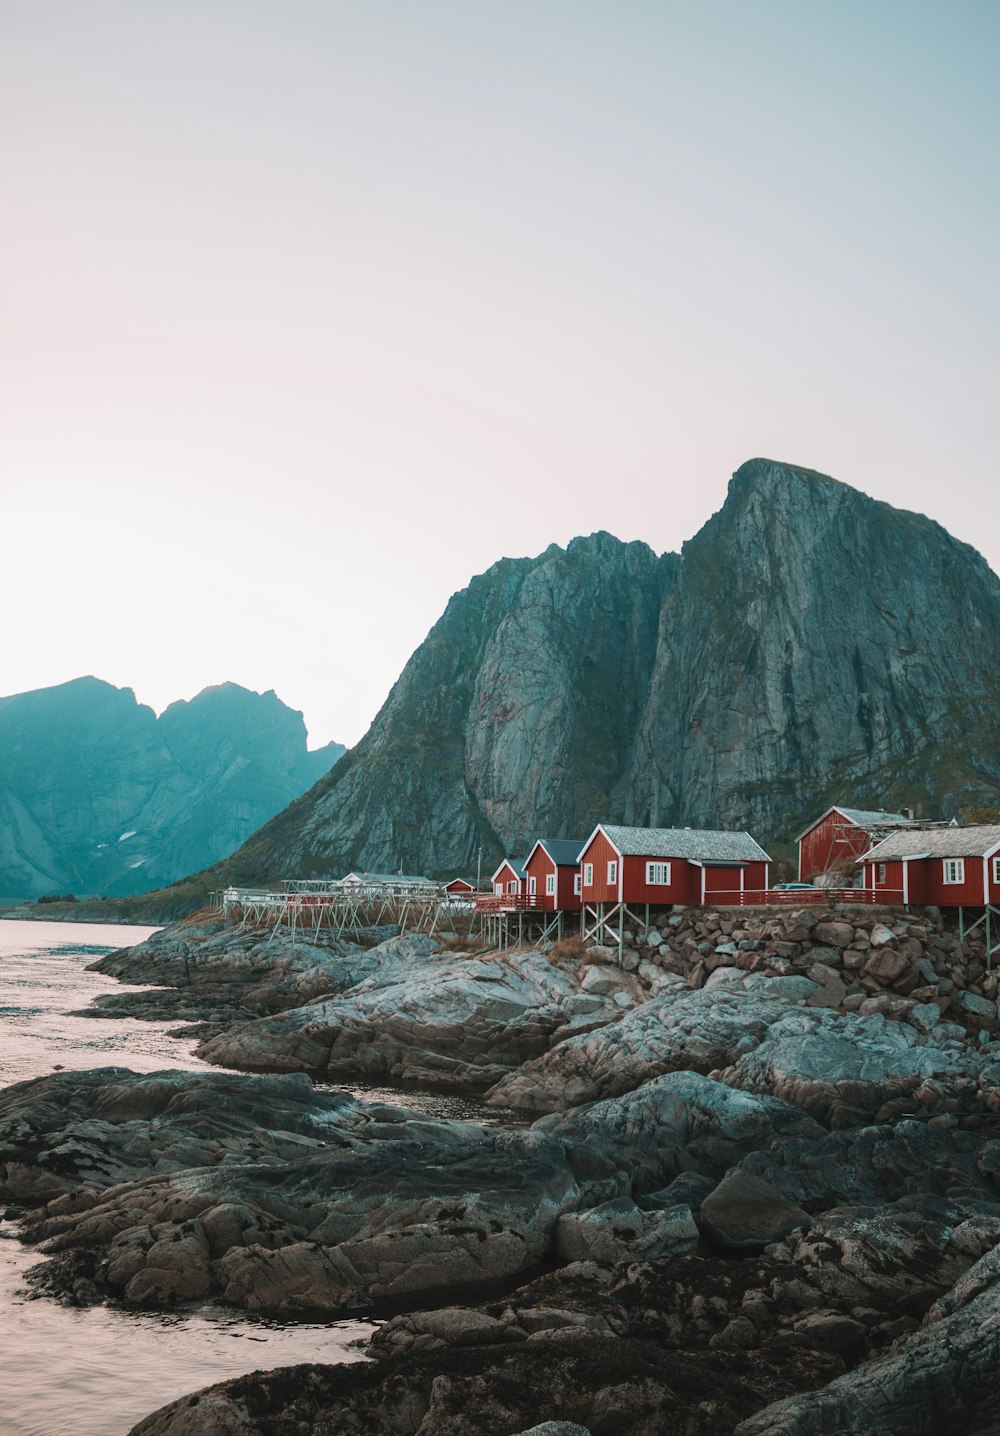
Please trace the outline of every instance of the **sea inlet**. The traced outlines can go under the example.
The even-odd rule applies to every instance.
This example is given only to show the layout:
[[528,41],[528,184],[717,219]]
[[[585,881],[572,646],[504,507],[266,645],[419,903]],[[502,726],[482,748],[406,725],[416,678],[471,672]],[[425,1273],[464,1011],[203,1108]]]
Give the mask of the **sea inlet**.
[[[371,1333],[371,1324],[353,1321],[319,1325],[255,1320],[212,1306],[170,1315],[128,1312],[107,1307],[75,1308],[30,1293],[24,1273],[43,1258],[18,1240],[16,1221],[0,1220],[0,1430],[7,1436],[123,1436],[137,1420],[169,1401],[205,1385],[258,1369],[303,1362],[338,1362],[363,1359],[356,1344]],[[120,987],[115,980],[85,970],[89,962],[114,949],[142,941],[154,928],[0,920],[0,1087],[50,1074],[54,1070],[117,1066],[148,1073],[166,1068],[196,1070],[206,1065],[192,1055],[193,1042],[167,1034],[169,1024],[72,1016],[100,994]]]

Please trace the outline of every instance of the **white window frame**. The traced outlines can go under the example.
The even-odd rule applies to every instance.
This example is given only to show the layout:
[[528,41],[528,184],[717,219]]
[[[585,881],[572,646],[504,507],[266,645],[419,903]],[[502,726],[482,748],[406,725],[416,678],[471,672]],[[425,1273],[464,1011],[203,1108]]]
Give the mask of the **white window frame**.
[[513,895],[517,893],[518,884],[516,879],[514,880],[509,880],[507,884],[507,894]]
[[536,895],[537,884],[535,875],[531,875],[529,878],[529,895],[533,897]]
[[556,893],[556,873],[547,873],[545,881],[545,891],[547,896],[554,896]]
[[581,896],[582,880],[581,874],[579,871],[574,874],[574,886],[573,890],[575,896]]
[[964,858],[952,858],[942,860],[942,866],[943,884],[948,885],[959,885],[965,882],[964,868]]
[[594,884],[594,870],[592,862],[583,864],[583,887],[592,887]]
[[495,881],[493,886],[495,895],[502,896],[504,892],[504,885],[502,881]]
[[993,880],[994,884],[1000,884],[1000,856],[994,856],[993,860]]
[[648,886],[669,886],[671,881],[671,863],[660,861],[647,861],[645,881]]
[[875,870],[875,881],[876,885],[884,885],[887,877],[887,865],[884,863],[877,863]]
[[607,881],[608,885],[613,885],[617,884],[618,878],[618,859],[607,861]]

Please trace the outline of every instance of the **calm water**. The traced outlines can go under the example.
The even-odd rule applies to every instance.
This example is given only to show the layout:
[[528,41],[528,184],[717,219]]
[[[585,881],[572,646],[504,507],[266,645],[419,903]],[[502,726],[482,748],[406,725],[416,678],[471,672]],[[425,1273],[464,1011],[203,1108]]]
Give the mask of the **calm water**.
[[[144,1415],[191,1390],[259,1368],[302,1362],[360,1359],[349,1344],[372,1331],[367,1323],[347,1322],[324,1326],[257,1322],[210,1309],[174,1317],[127,1313],[105,1308],[71,1309],[45,1298],[27,1298],[22,1273],[41,1258],[15,1239],[16,1227],[0,1221],[0,1436],[122,1436]],[[121,988],[116,980],[83,970],[96,956],[144,939],[154,928],[0,921],[0,1086],[50,1073],[59,1066],[74,1070],[114,1064],[140,1071],[206,1066],[191,1054],[192,1042],[166,1036],[170,1024],[67,1017],[67,1012],[86,1007],[96,995]]]

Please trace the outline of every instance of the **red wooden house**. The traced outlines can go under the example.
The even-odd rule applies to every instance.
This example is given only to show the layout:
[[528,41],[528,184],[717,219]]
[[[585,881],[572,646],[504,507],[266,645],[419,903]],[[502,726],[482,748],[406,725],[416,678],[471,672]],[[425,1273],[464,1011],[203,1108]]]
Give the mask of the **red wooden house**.
[[450,896],[459,898],[473,896],[477,890],[473,882],[464,878],[455,878],[444,884],[444,891]]
[[523,862],[505,858],[493,875],[491,879],[493,893],[498,896],[515,896],[521,894],[525,876]]
[[878,810],[862,810],[837,805],[830,808],[797,837],[798,849],[798,881],[809,881],[829,872],[839,866],[842,873],[846,864],[852,864],[876,843],[893,831],[912,826],[912,815]]
[[883,895],[886,903],[927,904],[942,907],[971,907],[1000,906],[1000,825],[978,825],[963,828],[955,826],[895,832],[874,846],[861,859],[865,887]]
[[599,824],[580,852],[582,900],[584,904],[632,903],[660,906],[734,900],[740,893],[767,889],[769,857],[748,833],[690,829],[649,829]]
[[580,889],[580,869],[578,859],[582,843],[575,839],[537,839],[524,864],[527,895],[535,900],[531,906],[550,911],[579,911],[582,905]]

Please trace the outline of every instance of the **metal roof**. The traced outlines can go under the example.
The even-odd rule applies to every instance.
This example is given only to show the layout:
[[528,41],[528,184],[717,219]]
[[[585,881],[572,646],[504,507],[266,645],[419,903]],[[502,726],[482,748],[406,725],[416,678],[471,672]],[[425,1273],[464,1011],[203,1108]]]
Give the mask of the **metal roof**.
[[653,829],[600,824],[602,831],[623,856],[643,856],[686,859],[691,861],[729,863],[768,861],[768,855],[748,833],[697,829]]
[[532,854],[535,847],[541,845],[552,860],[558,866],[577,866],[580,852],[583,845],[582,840],[570,839],[559,839],[539,838],[532,849]]
[[834,810],[840,813],[850,821],[860,827],[873,826],[913,826],[913,821],[905,814],[888,812],[880,810],[861,810],[843,807],[835,805]]
[[988,857],[1000,847],[1000,824],[964,827],[947,827],[893,833],[871,848],[864,856],[864,861],[922,857]]
[[522,879],[525,877],[525,859],[520,860],[508,858],[504,858],[491,877],[491,882],[496,880],[497,876],[505,866],[511,868],[517,878]]
[[834,812],[841,814],[851,823],[863,829],[871,827],[907,827],[916,825],[904,814],[887,812],[880,810],[862,810],[834,804],[818,817],[810,822],[806,829],[797,835],[794,841],[799,842],[803,838]]

